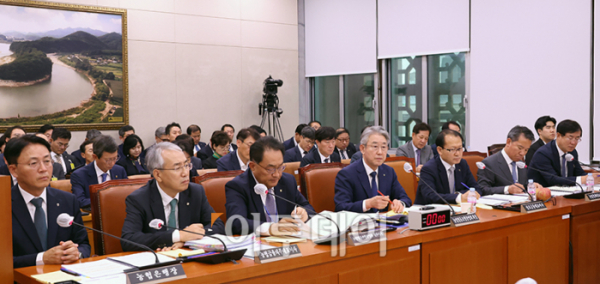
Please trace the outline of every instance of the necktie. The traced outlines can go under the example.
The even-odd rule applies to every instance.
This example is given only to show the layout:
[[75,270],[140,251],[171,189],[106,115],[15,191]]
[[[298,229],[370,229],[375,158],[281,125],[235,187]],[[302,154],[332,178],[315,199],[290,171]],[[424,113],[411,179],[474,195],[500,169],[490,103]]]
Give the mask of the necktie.
[[514,160],[511,164],[512,168],[512,174],[513,182],[516,183],[517,183],[518,179],[517,176],[517,172],[516,163]]
[[106,181],[107,177],[107,173],[103,173],[101,174],[102,182],[102,183]]
[[200,151],[200,149],[199,145],[195,145],[196,152]]
[[370,173],[371,179],[371,184],[372,196],[370,197],[376,196],[378,193],[377,181],[376,180],[377,172],[372,172]]
[[341,154],[342,158],[343,159],[347,159],[346,152],[347,151],[340,151],[342,155]]
[[55,155],[55,159],[57,163],[59,163],[62,167],[63,162],[62,164],[62,160],[60,156],[61,155],[55,154],[53,155]]
[[329,158],[326,158],[324,161],[324,163],[329,163]]
[[416,164],[417,166],[421,165],[421,154],[420,156],[421,149],[417,149],[416,152]]
[[563,177],[567,177],[566,159],[566,153],[565,153],[560,157],[562,157],[561,166],[561,171],[562,171],[561,173]]
[[303,156],[307,154],[307,151],[304,151],[303,154]]
[[138,171],[140,173],[144,171],[143,167],[141,165],[137,159],[136,161],[135,159],[134,164]]
[[170,206],[171,204],[171,211],[169,214],[169,219],[167,222],[167,226],[174,228],[177,228],[177,217],[175,214],[175,210],[177,207],[177,198],[173,198],[169,204]]
[[449,170],[448,168],[448,178],[450,193],[455,193],[455,182],[454,173],[454,169],[452,166]]
[[[265,203],[265,207],[267,212],[267,221],[270,222],[278,222],[276,205],[275,202],[274,198],[271,194],[267,194],[266,197]],[[269,190],[270,193],[273,193],[272,190]]]
[[35,206],[36,210],[34,216],[34,224],[38,234],[38,236],[42,245],[43,250],[46,251],[47,249],[47,233],[46,214],[42,206],[43,198],[38,197],[31,200],[30,202]]

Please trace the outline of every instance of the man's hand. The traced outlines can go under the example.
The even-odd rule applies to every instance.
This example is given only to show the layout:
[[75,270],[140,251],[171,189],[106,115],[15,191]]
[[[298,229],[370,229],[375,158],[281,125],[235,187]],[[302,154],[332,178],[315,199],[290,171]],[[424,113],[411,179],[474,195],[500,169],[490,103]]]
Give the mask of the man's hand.
[[392,204],[391,209],[392,210],[396,213],[401,213],[403,211],[404,207],[404,206],[401,201],[396,199],[397,200],[393,200]]
[[[461,203],[468,202],[468,199],[469,191],[466,192],[461,194]],[[476,198],[478,199],[480,198],[480,194],[476,191],[475,190]]]
[[415,171],[416,173],[420,173],[421,169],[423,166],[424,165],[420,165],[416,167]]
[[287,236],[292,235],[300,231],[300,229],[298,225],[301,224],[297,221],[289,218],[282,218],[278,223],[274,223],[270,225],[269,231],[270,235],[275,236]]
[[539,189],[544,188],[542,185],[536,182],[534,182],[534,183],[536,190]]
[[308,216],[307,212],[304,208],[300,207],[296,207],[295,211],[291,213],[292,217],[300,219],[302,222],[306,222],[308,220]]
[[[43,260],[44,264],[60,264],[73,262],[78,260],[79,252],[76,245],[74,247],[73,244],[70,240],[69,242],[62,243],[45,251],[43,254]],[[63,259],[66,261],[68,262],[64,262]]]
[[520,185],[516,183],[514,184],[509,186],[508,190],[509,194],[516,194],[523,193],[523,191],[520,186]]
[[367,210],[369,210],[373,208],[378,209],[383,209],[388,205],[390,201],[389,196],[385,196],[378,195],[366,200],[365,205]]
[[182,248],[184,246],[184,242],[176,242],[170,247],[159,248],[156,250],[157,252],[166,251],[174,250]]
[[199,224],[192,224],[185,228],[186,231],[194,232],[203,235],[199,235],[191,233],[186,232],[181,230],[179,231],[180,235],[180,241],[185,243],[186,242],[191,240],[195,240],[202,239],[202,238],[205,233],[205,231],[203,225],[198,223]]

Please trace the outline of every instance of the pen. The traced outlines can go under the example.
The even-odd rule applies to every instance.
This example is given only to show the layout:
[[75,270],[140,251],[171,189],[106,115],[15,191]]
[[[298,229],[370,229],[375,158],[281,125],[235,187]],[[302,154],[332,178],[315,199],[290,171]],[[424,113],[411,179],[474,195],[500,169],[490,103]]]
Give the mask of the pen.
[[470,187],[465,184],[466,183],[461,182],[462,185],[468,189],[470,189]]
[[[378,192],[380,195],[385,197],[385,195],[383,195],[378,189]],[[389,199],[388,202],[391,204],[389,205],[393,205],[393,204]]]

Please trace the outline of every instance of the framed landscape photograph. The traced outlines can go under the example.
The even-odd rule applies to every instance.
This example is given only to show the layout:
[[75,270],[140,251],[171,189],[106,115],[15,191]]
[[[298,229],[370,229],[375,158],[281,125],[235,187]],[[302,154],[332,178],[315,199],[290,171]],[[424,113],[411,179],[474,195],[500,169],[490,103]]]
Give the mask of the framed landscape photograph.
[[127,29],[126,22],[126,10],[109,8],[20,0],[9,1],[0,0],[0,131],[4,132],[6,128],[16,125],[21,125],[29,131],[34,131],[44,124],[60,125],[71,130],[105,129],[117,129],[128,123]]

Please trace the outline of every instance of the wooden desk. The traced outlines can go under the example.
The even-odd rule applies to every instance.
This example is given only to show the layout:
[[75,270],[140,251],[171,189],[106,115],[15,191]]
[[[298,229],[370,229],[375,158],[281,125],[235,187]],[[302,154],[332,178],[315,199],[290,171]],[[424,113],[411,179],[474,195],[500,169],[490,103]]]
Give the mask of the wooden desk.
[[[531,277],[542,283],[566,283],[568,279],[568,247],[570,218],[562,218],[571,212],[571,206],[563,204],[552,205],[548,202],[549,210],[528,214],[495,210],[477,210],[482,223],[456,228],[449,227],[421,232],[409,230],[402,234],[398,231],[387,233],[385,258],[379,255],[380,243],[375,243],[361,246],[336,248],[329,246],[319,246],[310,242],[298,244],[304,256],[265,264],[255,264],[251,259],[242,259],[238,265],[227,263],[212,265],[197,263],[185,263],[183,267],[188,277],[176,283],[197,283],[201,281],[209,283],[269,283],[273,282],[302,283],[373,283],[381,281],[397,282],[400,277],[403,283],[464,283],[465,279],[470,283],[514,283],[520,278]],[[58,265],[44,266],[15,269],[15,280],[21,283],[36,283],[29,275],[58,270]],[[419,244],[422,248],[409,252],[408,248]]]

